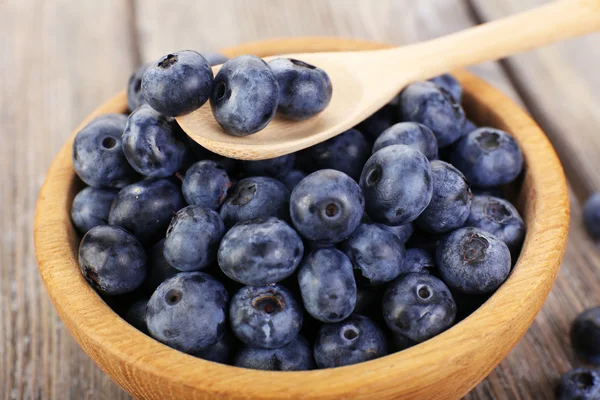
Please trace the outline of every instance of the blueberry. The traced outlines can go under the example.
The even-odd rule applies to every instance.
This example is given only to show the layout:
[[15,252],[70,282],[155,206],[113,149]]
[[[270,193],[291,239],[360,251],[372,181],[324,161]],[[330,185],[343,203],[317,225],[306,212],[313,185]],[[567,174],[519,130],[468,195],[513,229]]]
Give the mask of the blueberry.
[[377,224],[381,227],[393,233],[397,236],[401,243],[405,243],[409,240],[412,235],[414,231],[414,223],[408,223],[403,225],[392,226],[383,224]]
[[474,196],[469,215],[464,225],[479,228],[492,234],[502,241],[504,241],[513,255],[517,256],[525,235],[525,226],[523,220],[514,206],[506,200],[490,196]]
[[399,110],[403,121],[409,121],[421,123],[431,129],[435,135],[440,148],[450,145],[460,138],[464,134],[465,114],[460,104],[445,90],[440,88],[432,82],[416,82],[408,86],[401,92],[400,97]]
[[215,77],[213,90],[210,99],[211,108],[216,120],[227,133],[236,136],[246,136],[262,130],[274,116],[279,102],[279,86],[274,74],[266,63],[260,58],[250,55],[244,55],[228,60],[221,68]]
[[523,167],[523,156],[516,141],[506,132],[497,129],[485,127],[473,131],[461,139],[457,144],[451,156],[452,163],[463,173],[471,184],[484,188],[498,186],[512,182],[519,174]]
[[422,152],[430,161],[438,158],[437,140],[433,132],[427,126],[414,122],[402,122],[393,125],[384,131],[375,142],[373,146],[373,153],[385,147],[392,145],[406,145]]
[[222,64],[223,64],[230,59],[226,56],[218,52],[210,51],[208,52],[201,52],[202,56],[206,59],[210,66],[214,66]]
[[591,195],[586,201],[584,205],[583,212],[583,216],[584,224],[589,235],[594,239],[600,239],[600,191]]
[[265,348],[281,348],[296,338],[302,326],[302,310],[290,291],[281,285],[273,284],[268,286],[256,287],[247,286],[240,289],[232,298],[229,311],[231,327],[235,335],[245,343],[251,346]]
[[146,63],[139,66],[130,77],[128,81],[127,90],[127,102],[129,110],[132,111],[134,110],[143,104],[147,104],[143,96],[142,89],[142,78],[147,68],[152,64]]
[[314,362],[312,353],[312,349],[306,339],[300,335],[283,347],[275,349],[266,349],[257,347],[247,346],[240,351],[236,357],[235,362],[235,366],[259,370],[282,371],[294,371],[309,370],[314,368]]
[[423,249],[417,248],[406,249],[404,260],[403,271],[407,272],[424,273],[428,273],[435,268],[435,261],[433,256],[427,251]]
[[383,314],[387,325],[395,334],[403,336],[412,341],[420,343],[433,337],[446,330],[453,324],[457,310],[456,304],[447,286],[440,280],[429,274],[417,273],[409,273],[403,275],[389,285],[386,290],[383,299]]
[[218,209],[227,197],[227,193],[232,184],[228,175],[223,166],[215,161],[207,160],[203,160],[192,165],[186,172],[182,187],[183,196],[188,204],[200,206],[214,210]]
[[108,217],[111,205],[118,192],[116,189],[103,189],[90,187],[86,187],[77,194],[73,201],[71,211],[71,218],[75,226],[80,233],[84,234],[92,228],[96,226],[108,224]]
[[312,167],[311,170],[330,169],[334,169],[343,172],[355,180],[358,180],[363,166],[370,155],[370,145],[364,136],[357,129],[350,129],[341,134],[321,143],[307,149],[308,156]]
[[263,286],[271,283],[275,283],[293,274],[302,259],[304,248],[301,238],[287,223],[276,218],[272,217],[267,219],[256,219],[240,222],[230,229],[223,238],[218,250],[218,263],[222,271],[230,278],[246,285],[257,286]]
[[296,187],[299,182],[308,175],[302,171],[294,169],[279,177],[279,179],[286,187],[290,192]]
[[217,343],[223,336],[226,329],[226,310],[228,299],[228,294],[221,283],[209,275],[201,272],[185,272],[176,275],[162,283],[150,298],[147,309],[147,325],[151,336],[171,347],[187,353],[196,353]]
[[185,50],[163,56],[149,67],[143,75],[142,84],[143,95],[148,104],[163,115],[174,117],[187,114],[201,107],[209,98],[213,86],[213,73],[206,59],[196,51]]
[[364,200],[359,186],[347,175],[342,172],[330,169],[325,169],[310,174],[299,183],[293,191],[290,200],[290,214],[294,225],[301,234],[308,239],[322,243],[337,243],[347,238],[359,224],[364,210]]
[[311,316],[323,322],[338,322],[348,317],[353,311],[355,306],[357,289],[350,260],[341,251],[331,248],[324,248],[311,253],[303,260],[298,273],[298,279],[304,307]]
[[74,140],[72,157],[75,170],[79,177],[91,187],[122,188],[136,181],[140,177],[129,164],[123,153],[121,137],[127,122],[127,117],[121,114],[108,114],[96,118],[77,133]]
[[477,228],[462,228],[453,232],[439,243],[436,253],[436,262],[442,278],[449,287],[463,293],[470,294],[481,294],[493,292],[504,282],[510,273],[511,263],[510,251],[504,242],[489,233]]
[[164,245],[164,256],[171,266],[181,271],[192,271],[204,268],[215,261],[220,241],[225,233],[224,223],[217,212],[198,206],[192,205],[179,210],[174,216],[167,230]]
[[221,208],[220,214],[228,228],[240,222],[256,218],[267,218],[272,216],[284,220],[289,220],[289,192],[285,186],[280,182],[272,178],[264,177],[251,177],[240,180],[235,186],[226,199]]
[[234,352],[235,338],[229,329],[225,329],[223,336],[218,342],[204,349],[194,353],[191,355],[210,361],[223,364],[230,364]]
[[466,119],[466,121],[463,130],[464,133],[463,136],[468,134],[477,129],[478,129],[478,127],[474,122],[469,119]]
[[316,363],[319,368],[330,368],[354,364],[371,360],[381,357],[387,354],[387,345],[386,340],[381,330],[368,318],[358,314],[353,314],[347,319],[341,322],[330,324],[324,324],[319,331],[314,346],[314,355]]
[[366,212],[374,221],[390,225],[402,225],[415,220],[428,205],[432,196],[432,181],[430,164],[426,157],[419,151],[404,145],[392,145],[384,148],[373,154],[365,164],[360,179],[360,186],[365,196]]
[[81,272],[90,285],[99,292],[106,295],[116,295],[131,292],[141,285],[146,275],[146,255],[142,246],[135,237],[125,230],[119,227],[103,225],[92,228],[84,235],[79,247],[79,264]]
[[187,150],[185,136],[173,119],[162,115],[147,105],[143,105],[130,114],[122,138],[123,152],[129,163],[135,170],[143,175],[151,177],[167,177],[172,175],[183,167],[186,157]]
[[189,158],[192,160],[188,165],[190,166],[195,162],[204,160],[208,160],[216,162],[224,168],[226,172],[230,173],[233,172],[237,165],[237,160],[225,157],[218,154],[214,153],[203,147],[192,139],[192,138],[186,135],[187,137],[188,154],[192,155]]
[[293,120],[303,120],[311,117],[317,114],[326,108],[330,101],[332,96],[332,85],[328,75],[324,70],[299,60],[286,58],[276,58],[268,63],[274,74],[278,82],[280,90],[279,95],[279,105],[277,111],[285,118]]
[[172,267],[167,261],[164,256],[164,245],[165,239],[162,239],[151,247],[148,252],[147,273],[146,279],[142,286],[142,291],[151,295],[162,282],[171,277],[179,273],[180,271]]
[[556,389],[556,400],[596,400],[600,399],[600,374],[596,369],[586,368],[576,368],[562,375],[559,383]]
[[419,228],[431,233],[445,233],[453,230],[462,227],[469,215],[473,196],[469,184],[462,173],[451,164],[437,160],[431,161],[431,173],[433,184],[433,193],[429,204],[416,220],[416,223]]
[[284,175],[290,171],[293,168],[296,156],[293,153],[270,159],[251,161],[243,161],[243,166],[249,176],[270,176],[276,178]]
[[404,246],[395,234],[377,224],[360,224],[347,240],[341,244],[342,251],[346,254],[352,263],[359,283],[363,283],[369,285],[381,285],[394,279],[402,272],[403,262],[405,251]]
[[183,198],[179,187],[170,180],[161,178],[149,178],[130,185],[121,190],[113,202],[109,215],[109,224],[121,226],[133,234],[143,243],[153,243],[163,236],[174,213],[185,206]]
[[462,87],[458,81],[453,75],[446,73],[428,80],[437,85],[439,88],[448,92],[456,102],[460,104],[462,97]]
[[131,303],[127,308],[123,316],[124,319],[131,325],[143,333],[148,334],[146,322],[146,316],[147,304],[150,298],[141,298]]
[[594,307],[586,310],[579,314],[573,323],[571,330],[571,340],[573,347],[578,355],[588,362],[596,365],[600,365],[600,307]]
[[416,228],[413,234],[410,238],[406,243],[406,248],[417,248],[422,249],[434,255],[439,242],[447,236],[447,234],[443,234],[437,235],[428,233],[420,229]]
[[387,129],[395,123],[395,107],[391,105],[387,105],[382,108],[356,126],[359,131],[372,142],[373,142]]

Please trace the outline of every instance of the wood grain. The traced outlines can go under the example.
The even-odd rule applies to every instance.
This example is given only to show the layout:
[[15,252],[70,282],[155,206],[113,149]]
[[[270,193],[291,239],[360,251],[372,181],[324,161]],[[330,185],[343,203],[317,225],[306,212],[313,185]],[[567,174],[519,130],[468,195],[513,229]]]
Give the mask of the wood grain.
[[0,188],[0,230],[2,237],[0,248],[0,399],[80,399],[84,398],[121,399],[127,397],[91,361],[80,349],[56,314],[41,283],[34,258],[32,237],[34,208],[37,196],[51,161],[79,121],[101,102],[123,87],[136,60],[132,58],[129,28],[130,11],[125,1],[113,0],[104,2],[56,1],[10,1],[0,1],[0,49],[5,56],[0,64],[0,169],[3,173]]

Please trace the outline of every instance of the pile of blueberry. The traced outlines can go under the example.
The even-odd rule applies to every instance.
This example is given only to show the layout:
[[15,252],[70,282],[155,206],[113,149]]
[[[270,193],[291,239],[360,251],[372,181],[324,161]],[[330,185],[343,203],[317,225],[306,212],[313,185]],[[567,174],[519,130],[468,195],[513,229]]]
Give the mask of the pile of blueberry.
[[[409,85],[394,101],[357,126],[325,142],[299,152],[263,161],[238,161],[213,154],[190,140],[171,116],[196,108],[203,100],[187,98],[186,93],[160,91],[166,65],[182,73],[168,76],[179,86],[191,77],[184,61],[198,57],[183,51],[163,58],[152,66],[140,68],[131,78],[128,93],[130,116],[113,114],[100,116],[78,132],[73,145],[73,161],[77,174],[88,186],[76,195],[72,209],[73,224],[83,236],[79,250],[79,264],[84,278],[125,320],[168,346],[204,359],[255,369],[288,371],[336,367],[371,360],[427,340],[443,332],[482,304],[507,278],[520,251],[525,234],[524,222],[515,207],[502,197],[503,189],[521,174],[524,156],[509,133],[489,127],[478,128],[467,119],[461,105],[462,88],[451,75]],[[263,77],[276,75],[282,92],[297,93],[317,76],[327,76],[318,69],[294,60],[276,60],[269,66],[255,57],[245,56],[227,61],[215,79],[211,100],[218,120],[237,134],[254,130],[266,114],[246,115],[245,101],[263,103]],[[279,102],[279,111],[299,120],[322,109],[329,99],[331,87],[326,85],[314,96]],[[219,104],[222,91],[231,104]],[[156,99],[148,93],[162,92]]]
[[[293,120],[302,120],[312,117],[326,108],[332,97],[332,86],[329,76],[321,69],[301,61],[287,58],[277,58],[267,63],[258,57],[250,55],[239,56],[229,60],[224,56],[212,54],[208,59],[195,51],[187,50],[166,55],[154,63],[141,66],[132,76],[129,83],[128,101],[129,107],[132,111],[145,102],[155,110],[166,117],[175,117],[187,114],[201,107],[210,99],[210,105],[215,119],[227,133],[236,136],[244,136],[256,133],[264,128],[278,112],[282,117]],[[211,65],[224,63],[214,79]]]

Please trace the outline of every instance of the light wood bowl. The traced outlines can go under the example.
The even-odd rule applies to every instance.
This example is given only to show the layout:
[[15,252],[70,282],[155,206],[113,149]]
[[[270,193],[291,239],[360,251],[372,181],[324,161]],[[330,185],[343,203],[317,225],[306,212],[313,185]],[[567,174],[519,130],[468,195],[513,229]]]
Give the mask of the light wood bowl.
[[[77,262],[78,236],[72,227],[69,215],[72,201],[79,187],[71,159],[72,138],[64,146],[51,166],[38,199],[34,229],[36,256],[41,276],[52,301],[64,323],[88,355],[125,390],[136,397],[146,399],[199,399],[204,398],[255,399],[307,398],[330,399],[352,398],[371,399],[451,399],[463,396],[486,376],[501,361],[527,330],[546,298],[553,284],[565,250],[569,220],[569,207],[566,182],[560,162],[545,135],[528,115],[499,91],[467,72],[459,71],[455,73],[465,89],[464,104],[468,115],[478,123],[503,129],[514,134],[523,151],[527,168],[516,201],[527,225],[527,233],[521,255],[509,278],[485,304],[456,326],[428,341],[407,350],[365,363],[340,368],[302,372],[264,372],[222,365],[202,360],[171,349],[136,330],[113,312],[82,278]],[[375,43],[329,38],[301,38],[268,41],[237,46],[223,51],[228,56],[250,53],[262,56],[287,53],[318,51],[375,49],[389,46]],[[100,114],[126,111],[126,97],[123,91],[94,111],[75,131]]]

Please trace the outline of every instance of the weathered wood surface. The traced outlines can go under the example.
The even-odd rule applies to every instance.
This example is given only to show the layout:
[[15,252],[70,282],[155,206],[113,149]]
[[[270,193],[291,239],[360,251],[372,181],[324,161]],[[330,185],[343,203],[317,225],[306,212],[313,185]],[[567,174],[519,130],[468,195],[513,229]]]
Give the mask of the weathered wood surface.
[[[483,0],[473,1],[473,8],[462,0],[301,0],[269,1],[265,0],[129,1],[79,2],[71,0],[51,1],[8,1],[0,3],[0,46],[6,56],[0,66],[0,170],[4,175],[0,189],[0,230],[3,236],[0,253],[0,398],[121,399],[129,398],[101,372],[79,348],[58,319],[40,282],[33,257],[32,220],[36,196],[52,158],[80,120],[103,100],[124,86],[129,72],[141,60],[150,60],[175,49],[214,50],[246,41],[277,37],[312,35],[342,36],[403,44],[446,34],[478,23],[479,19],[496,18],[534,5],[544,0],[490,2]],[[600,137],[595,133],[600,117],[593,106],[599,98],[600,79],[594,74],[600,64],[597,36],[549,47],[513,58],[502,65],[490,62],[472,69],[530,109],[550,135],[565,163],[569,179],[579,201],[591,190],[600,186],[597,164]],[[530,331],[496,370],[467,397],[471,399],[550,399],[557,376],[577,363],[568,345],[569,323],[584,306],[600,304],[600,260],[594,244],[586,237],[581,224],[579,202],[573,199],[570,242],[556,286]]]

